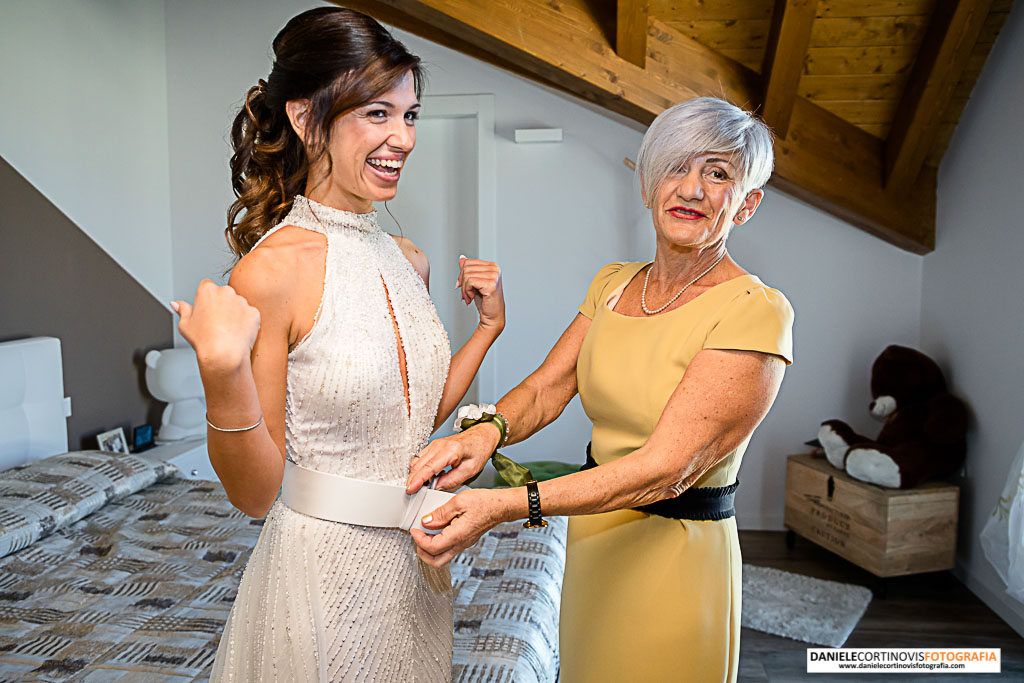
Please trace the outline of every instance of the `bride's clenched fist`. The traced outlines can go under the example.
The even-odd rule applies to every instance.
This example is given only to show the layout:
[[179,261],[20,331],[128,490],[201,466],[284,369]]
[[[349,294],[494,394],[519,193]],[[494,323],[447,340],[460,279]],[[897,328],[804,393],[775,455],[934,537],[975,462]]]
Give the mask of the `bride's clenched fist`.
[[260,328],[260,311],[251,305],[229,285],[218,286],[208,279],[203,279],[198,286],[193,305],[183,301],[173,301],[170,306],[180,315],[178,330],[196,352],[200,367],[214,371],[221,370],[228,371],[236,369],[248,360]]
[[459,274],[456,286],[461,290],[461,298],[466,305],[475,301],[478,310],[481,326],[500,332],[505,326],[505,305],[502,285],[501,270],[497,263],[459,256]]

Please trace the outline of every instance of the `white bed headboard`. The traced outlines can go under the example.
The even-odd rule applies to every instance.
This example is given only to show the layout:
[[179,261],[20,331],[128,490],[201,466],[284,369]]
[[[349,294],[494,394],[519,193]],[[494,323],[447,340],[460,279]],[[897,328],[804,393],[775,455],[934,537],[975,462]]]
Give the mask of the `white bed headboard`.
[[67,452],[67,418],[71,413],[70,398],[64,397],[60,339],[51,337],[38,337],[0,343],[0,471],[55,454]]

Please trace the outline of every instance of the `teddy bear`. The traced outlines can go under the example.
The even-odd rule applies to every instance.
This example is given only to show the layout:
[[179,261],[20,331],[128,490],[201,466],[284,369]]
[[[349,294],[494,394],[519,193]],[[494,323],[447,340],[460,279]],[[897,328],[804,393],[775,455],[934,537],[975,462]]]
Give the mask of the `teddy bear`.
[[206,402],[195,353],[190,347],[148,351],[145,357],[145,377],[148,390],[157,399],[168,403],[162,414],[161,425],[155,441],[161,443],[201,438],[206,435]]
[[961,467],[966,454],[967,408],[963,401],[948,392],[942,371],[931,358],[913,348],[891,345],[885,349],[873,363],[871,374],[871,392],[873,399],[869,407],[871,415],[886,422],[875,439],[858,434],[842,420],[828,420],[820,424],[818,440],[830,464],[859,480],[889,488],[911,488],[928,480],[952,475]]

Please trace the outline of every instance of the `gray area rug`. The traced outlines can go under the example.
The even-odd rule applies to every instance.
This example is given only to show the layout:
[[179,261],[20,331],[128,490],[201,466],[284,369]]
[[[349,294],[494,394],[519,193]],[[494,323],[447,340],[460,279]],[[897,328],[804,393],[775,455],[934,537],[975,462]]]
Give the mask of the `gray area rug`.
[[872,597],[871,591],[864,587],[813,578],[772,568],[743,564],[742,626],[771,634],[829,647],[841,647],[865,612]]

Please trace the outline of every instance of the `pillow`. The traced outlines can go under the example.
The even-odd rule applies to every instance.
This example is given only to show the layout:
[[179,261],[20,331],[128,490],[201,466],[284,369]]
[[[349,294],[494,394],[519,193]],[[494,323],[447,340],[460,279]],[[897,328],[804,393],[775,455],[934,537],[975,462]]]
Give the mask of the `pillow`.
[[[524,467],[528,468],[533,475],[536,481],[540,482],[580,471],[580,465],[555,461],[534,461],[521,463]],[[493,488],[499,488],[508,487],[508,485],[500,476],[495,476],[493,486]]]
[[107,504],[173,475],[177,471],[172,464],[131,455],[114,454],[97,451],[80,451],[60,454],[0,472],[0,557],[16,552],[53,532],[77,521]]

